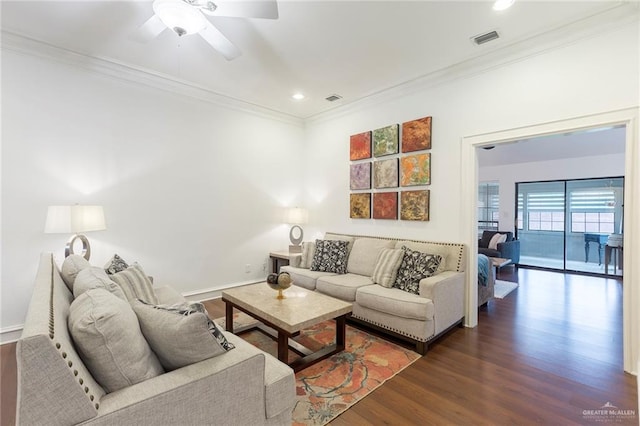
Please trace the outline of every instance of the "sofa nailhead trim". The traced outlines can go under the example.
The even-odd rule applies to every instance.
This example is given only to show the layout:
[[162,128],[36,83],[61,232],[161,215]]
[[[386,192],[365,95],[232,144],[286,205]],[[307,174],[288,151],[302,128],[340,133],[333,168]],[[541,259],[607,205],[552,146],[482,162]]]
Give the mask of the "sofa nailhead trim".
[[[55,267],[53,255],[51,255],[51,270],[50,283],[51,287],[49,303],[49,336],[51,340],[54,340],[55,334],[54,306],[53,302],[54,296],[54,269]],[[67,359],[68,354],[62,350],[61,355],[63,359]],[[61,344],[56,341],[55,346],[57,350],[61,350]],[[77,369],[74,369],[73,372],[74,377],[77,377],[79,373]],[[69,368],[73,367],[73,363],[70,359],[67,363]],[[89,389],[86,385],[84,388],[85,393],[89,394]],[[93,395],[89,395],[90,401],[94,401],[95,397]],[[79,384],[83,385],[84,381],[82,378],[79,378]],[[96,411],[99,407],[99,404],[97,402],[95,405]]]
[[392,331],[396,333],[413,339],[417,341],[426,342],[430,340],[432,339],[423,340],[423,338],[407,333],[403,331],[392,328],[386,325],[381,323],[373,322],[368,319],[363,318],[356,315],[352,315],[353,317],[358,319],[375,325],[388,330]]
[[384,237],[374,236],[366,236],[360,235],[346,234],[331,232],[327,232],[324,234],[340,235],[349,237],[360,238],[369,238],[382,240],[397,241],[406,241],[418,243],[426,243],[444,246],[452,246],[459,247],[458,262],[457,260],[456,272],[461,272],[462,261],[464,252],[464,244],[460,243],[454,243],[436,242],[426,241],[414,240],[403,238]]

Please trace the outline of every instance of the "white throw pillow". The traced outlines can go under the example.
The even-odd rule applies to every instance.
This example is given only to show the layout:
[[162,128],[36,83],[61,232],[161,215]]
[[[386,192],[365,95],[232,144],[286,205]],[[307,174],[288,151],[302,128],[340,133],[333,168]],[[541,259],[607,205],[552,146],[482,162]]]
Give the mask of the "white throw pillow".
[[139,301],[135,301],[132,306],[139,320],[142,332],[165,369],[172,370],[222,354],[234,348],[234,345],[228,342],[221,330],[208,316],[204,307],[201,303],[188,303],[171,306],[162,306],[152,305]]
[[111,279],[117,283],[122,289],[128,301],[132,304],[137,298],[151,304],[158,304],[158,299],[153,288],[153,284],[140,265],[136,263],[125,270],[111,275]]
[[112,281],[103,269],[98,267],[89,267],[79,272],[75,280],[73,287],[73,293],[75,298],[79,297],[82,293],[94,288],[101,288],[106,290],[123,300],[128,301],[123,291],[119,285]]
[[157,376],[165,372],[141,332],[138,320],[129,303],[102,289],[91,289],[82,294],[72,302],[69,309],[68,328],[81,357],[97,381],[108,392],[113,392]]
[[403,260],[404,252],[402,249],[396,249],[386,248],[381,250],[375,267],[373,273],[372,278],[374,282],[384,287],[391,288],[395,282],[398,270]]
[[496,233],[490,240],[488,248],[490,249],[497,250],[497,244],[506,242],[507,235],[505,234]]

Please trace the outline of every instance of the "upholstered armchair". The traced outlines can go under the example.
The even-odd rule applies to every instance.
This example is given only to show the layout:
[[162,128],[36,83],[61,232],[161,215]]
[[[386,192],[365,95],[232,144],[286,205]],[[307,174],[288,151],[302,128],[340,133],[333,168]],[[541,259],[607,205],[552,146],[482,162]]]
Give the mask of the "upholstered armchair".
[[[478,253],[491,257],[507,258],[510,259],[513,264],[518,264],[520,257],[520,241],[514,239],[512,232],[506,231],[490,231],[484,230],[482,237],[478,242]],[[506,241],[496,244],[496,248],[488,248],[493,237],[493,236],[498,233],[506,235]]]

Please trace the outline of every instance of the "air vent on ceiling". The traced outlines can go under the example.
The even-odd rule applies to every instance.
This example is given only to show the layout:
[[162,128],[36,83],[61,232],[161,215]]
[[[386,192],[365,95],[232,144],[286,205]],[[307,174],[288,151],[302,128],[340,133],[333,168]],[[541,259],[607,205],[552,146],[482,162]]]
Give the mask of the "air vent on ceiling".
[[336,101],[343,98],[341,96],[336,94],[332,94],[326,98],[327,101],[332,102]]
[[490,32],[475,36],[472,38],[473,42],[479,45],[486,43],[499,38],[499,36],[498,32],[494,30]]

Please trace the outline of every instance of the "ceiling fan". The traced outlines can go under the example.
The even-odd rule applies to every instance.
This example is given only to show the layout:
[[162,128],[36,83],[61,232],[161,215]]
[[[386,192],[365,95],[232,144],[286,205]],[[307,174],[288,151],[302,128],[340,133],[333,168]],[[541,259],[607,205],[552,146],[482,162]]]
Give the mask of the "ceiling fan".
[[227,60],[231,60],[241,55],[241,51],[208,20],[205,15],[216,16],[273,19],[278,19],[278,8],[276,0],[262,0],[244,1],[222,0],[214,2],[207,0],[154,0],[153,5],[154,15],[142,25],[132,37],[136,41],[146,43],[158,36],[168,28],[175,32],[180,37],[192,34],[198,34],[216,50],[222,54]]

